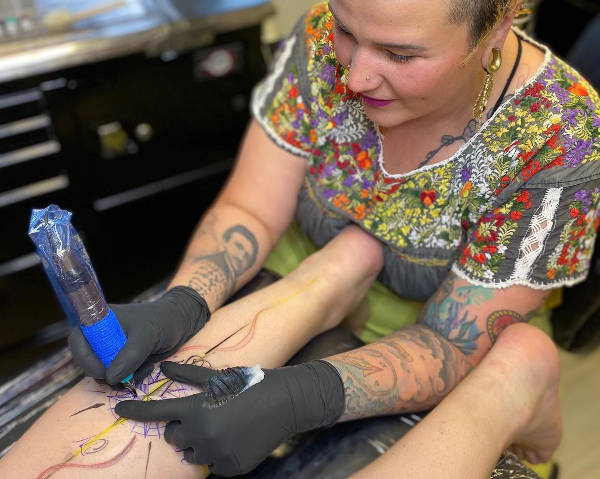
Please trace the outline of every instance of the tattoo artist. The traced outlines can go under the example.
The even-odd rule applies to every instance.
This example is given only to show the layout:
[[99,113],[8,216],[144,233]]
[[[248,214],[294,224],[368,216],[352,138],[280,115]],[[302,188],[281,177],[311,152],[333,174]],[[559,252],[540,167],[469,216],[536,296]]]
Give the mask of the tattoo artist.
[[[370,317],[360,334],[367,346],[322,360],[266,371],[264,380],[236,397],[228,393],[223,374],[194,366],[163,363],[164,374],[177,380],[202,385],[206,393],[181,399],[147,403],[123,402],[115,410],[121,415],[142,420],[169,420],[164,438],[185,452],[186,460],[208,464],[216,474],[233,475],[251,470],[279,444],[296,433],[352,419],[430,409],[440,402],[484,357],[504,329],[519,322],[548,318],[550,291],[584,280],[588,270],[600,199],[599,170],[598,96],[583,78],[545,48],[510,27],[520,2],[513,0],[375,0],[366,5],[360,0],[331,0],[310,10],[283,45],[268,77],[255,89],[252,107],[254,117],[245,136],[233,174],[209,212],[205,215],[166,294],[155,302],[114,307],[129,338],[126,346],[106,372],[77,331],[69,338],[75,359],[89,374],[115,384],[126,373],[168,356],[203,326],[213,311],[258,273],[265,262],[277,271],[277,253],[309,240],[319,248],[352,222],[383,243],[382,294],[395,305]],[[528,457],[536,462],[549,459],[561,435],[556,431]],[[215,390],[225,398],[214,408]],[[289,227],[295,215],[299,228]]]

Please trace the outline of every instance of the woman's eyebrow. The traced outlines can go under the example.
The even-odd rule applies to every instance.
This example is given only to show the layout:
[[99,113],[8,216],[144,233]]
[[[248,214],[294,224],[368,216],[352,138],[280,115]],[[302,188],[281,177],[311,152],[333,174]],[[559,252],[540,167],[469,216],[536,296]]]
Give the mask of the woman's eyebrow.
[[[413,44],[395,44],[379,43],[375,43],[375,46],[382,48],[393,50],[410,50],[422,52],[428,49],[425,46]],[[343,23],[335,13],[330,4],[329,5],[329,9],[333,17],[340,27],[341,26],[344,30],[349,31]]]

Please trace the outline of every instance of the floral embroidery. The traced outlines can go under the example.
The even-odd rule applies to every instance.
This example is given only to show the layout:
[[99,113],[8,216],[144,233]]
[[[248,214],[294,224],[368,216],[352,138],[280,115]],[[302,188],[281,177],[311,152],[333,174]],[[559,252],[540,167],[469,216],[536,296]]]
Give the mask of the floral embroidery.
[[504,259],[505,253],[524,213],[531,209],[532,205],[531,195],[527,189],[514,195],[513,199],[491,213],[483,216],[478,222],[477,226],[471,236],[470,241],[464,248],[460,257],[460,263],[467,269],[472,269],[480,278],[492,279]]
[[[438,257],[443,264],[451,253],[456,260],[454,270],[476,281],[499,284],[509,282],[521,241],[543,198],[544,188],[528,186],[552,177],[550,185],[564,177],[581,178],[581,183],[600,176],[600,100],[597,93],[571,68],[550,54],[535,78],[499,109],[493,119],[452,158],[405,175],[390,176],[381,168],[382,143],[376,127],[365,114],[361,101],[347,86],[347,69],[336,61],[334,46],[333,19],[325,3],[316,6],[306,15],[298,45],[305,47],[306,65],[291,63],[281,79],[281,86],[262,115],[274,135],[288,144],[308,153],[307,179],[317,214],[328,217],[343,217],[361,225],[393,249],[399,259],[404,253],[422,251],[433,258],[437,251],[448,251],[448,255]],[[553,235],[561,237],[553,254],[545,253],[543,261],[548,263],[547,276],[534,281],[550,283],[585,275],[597,224],[596,214],[598,191],[591,189],[576,194],[570,209],[574,215],[567,223],[556,222]],[[584,165],[591,171],[577,170],[575,177],[569,172]],[[557,215],[568,206],[561,200]],[[299,77],[307,78],[306,86],[300,83]]]
[[596,234],[600,221],[598,217],[598,211],[600,203],[600,187],[591,191],[582,189],[574,194],[569,210],[570,220],[565,224],[560,237],[561,241],[549,258],[547,274],[548,279],[553,280],[572,276],[576,273],[581,273],[587,271],[594,244]]

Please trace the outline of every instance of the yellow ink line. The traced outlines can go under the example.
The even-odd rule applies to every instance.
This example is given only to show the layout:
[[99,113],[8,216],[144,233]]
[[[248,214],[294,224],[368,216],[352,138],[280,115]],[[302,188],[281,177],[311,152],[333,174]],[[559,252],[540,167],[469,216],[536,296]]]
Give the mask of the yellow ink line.
[[285,297],[280,299],[268,306],[265,310],[271,309],[284,303],[288,302],[308,289],[312,286],[317,282],[319,278],[317,276],[297,291]]

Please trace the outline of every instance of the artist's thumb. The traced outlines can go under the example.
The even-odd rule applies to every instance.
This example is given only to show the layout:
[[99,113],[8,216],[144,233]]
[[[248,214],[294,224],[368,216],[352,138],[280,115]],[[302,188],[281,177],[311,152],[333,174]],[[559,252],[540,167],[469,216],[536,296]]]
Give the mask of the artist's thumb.
[[190,364],[181,364],[168,361],[161,362],[160,368],[164,375],[176,381],[184,383],[202,386],[212,377],[218,374],[217,370],[207,368]]

